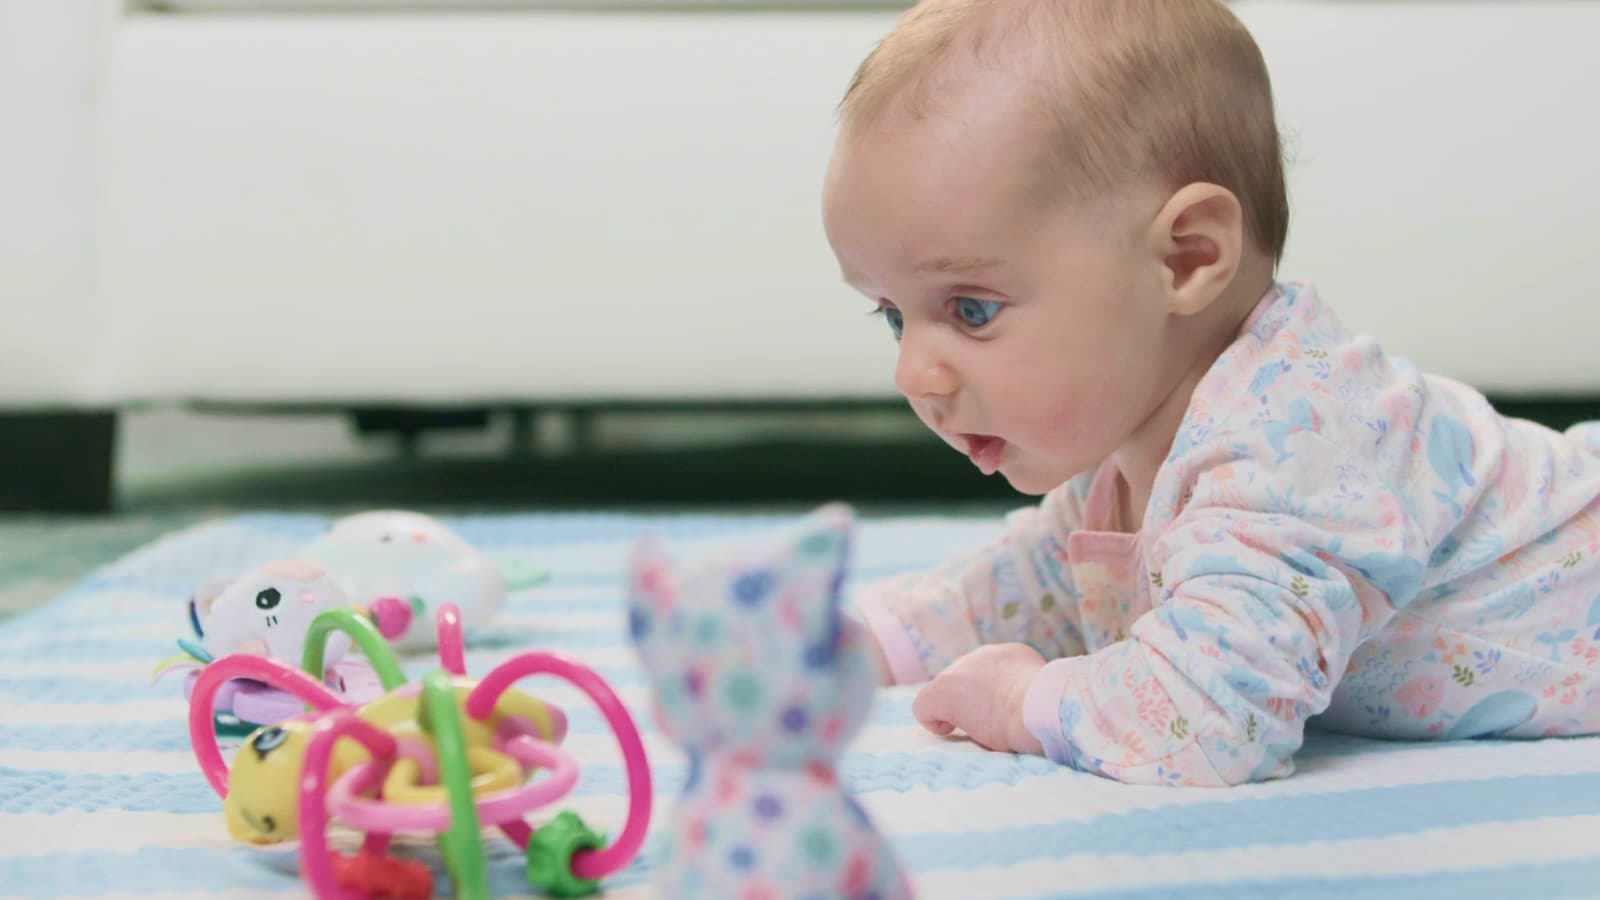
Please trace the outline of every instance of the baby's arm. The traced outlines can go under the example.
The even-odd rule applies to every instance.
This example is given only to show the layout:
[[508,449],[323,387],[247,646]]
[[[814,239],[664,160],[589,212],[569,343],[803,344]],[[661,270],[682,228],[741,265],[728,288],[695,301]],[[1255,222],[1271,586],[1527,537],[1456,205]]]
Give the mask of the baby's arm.
[[1084,653],[1076,597],[1065,561],[1067,535],[1081,523],[1082,499],[1089,476],[1083,476],[1051,492],[1039,506],[1021,509],[1008,516],[1004,535],[995,543],[929,571],[904,574],[862,588],[855,597],[857,611],[871,634],[884,682],[916,683],[927,679],[967,652],[985,643],[1027,643],[1049,658]]
[[1380,477],[1369,476],[1315,432],[1297,431],[1284,440],[1285,459],[1247,434],[1194,450],[1188,468],[1193,497],[1148,551],[1153,578],[1164,586],[1157,607],[1134,623],[1130,637],[1090,655],[1049,662],[1032,677],[1023,702],[1023,721],[1051,759],[1125,782],[1224,785],[1289,775],[1307,718],[1326,709],[1353,650],[1420,589],[1426,551],[1403,502]]

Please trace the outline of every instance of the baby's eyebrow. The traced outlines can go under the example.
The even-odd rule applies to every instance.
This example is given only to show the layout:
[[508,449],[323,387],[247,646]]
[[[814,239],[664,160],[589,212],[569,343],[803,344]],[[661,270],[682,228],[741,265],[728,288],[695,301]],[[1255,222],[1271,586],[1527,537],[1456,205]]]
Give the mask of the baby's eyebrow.
[[993,257],[941,257],[921,263],[914,268],[917,273],[967,273],[1002,266],[1005,260]]

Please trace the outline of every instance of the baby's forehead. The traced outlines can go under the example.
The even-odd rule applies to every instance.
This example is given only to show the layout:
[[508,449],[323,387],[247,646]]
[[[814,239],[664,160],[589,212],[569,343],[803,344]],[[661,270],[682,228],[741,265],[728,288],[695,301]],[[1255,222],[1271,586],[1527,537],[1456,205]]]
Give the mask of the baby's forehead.
[[985,78],[971,79],[915,115],[908,109],[887,111],[879,120],[857,129],[845,140],[841,172],[850,174],[837,185],[857,191],[856,199],[907,206],[909,212],[935,208],[973,222],[995,216],[1008,217],[1049,205],[1070,176],[1055,164],[1061,138],[1053,120],[1029,94],[1032,89],[1009,76],[995,74]]

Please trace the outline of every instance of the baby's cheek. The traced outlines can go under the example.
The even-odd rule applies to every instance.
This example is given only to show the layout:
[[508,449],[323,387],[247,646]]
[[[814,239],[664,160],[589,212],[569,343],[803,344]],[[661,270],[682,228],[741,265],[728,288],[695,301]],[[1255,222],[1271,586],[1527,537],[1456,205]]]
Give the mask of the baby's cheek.
[[1082,442],[1087,436],[1104,434],[1127,415],[1131,400],[1112,383],[1098,383],[1091,379],[1067,386],[1056,392],[1042,411],[1048,411],[1048,423],[1060,438]]
[[1114,447],[1107,448],[1108,439],[1104,421],[1058,406],[1028,420],[1011,440],[1027,465],[1037,471],[1041,478],[1054,481],[1052,487],[1083,471],[1096,467]]

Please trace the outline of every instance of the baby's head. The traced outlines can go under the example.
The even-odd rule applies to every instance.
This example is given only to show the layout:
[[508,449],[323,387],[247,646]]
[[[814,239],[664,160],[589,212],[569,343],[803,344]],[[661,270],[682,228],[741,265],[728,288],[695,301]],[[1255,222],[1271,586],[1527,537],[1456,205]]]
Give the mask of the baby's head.
[[986,471],[1000,470],[1019,491],[1041,494],[1132,443],[1164,445],[1173,436],[1149,433],[1186,402],[1194,381],[1233,337],[1252,304],[1267,290],[1285,239],[1288,215],[1280,145],[1265,64],[1252,38],[1221,0],[926,0],[911,10],[859,68],[841,107],[842,124],[825,191],[825,226],[847,282],[880,306],[901,344],[894,380],[924,422]]

